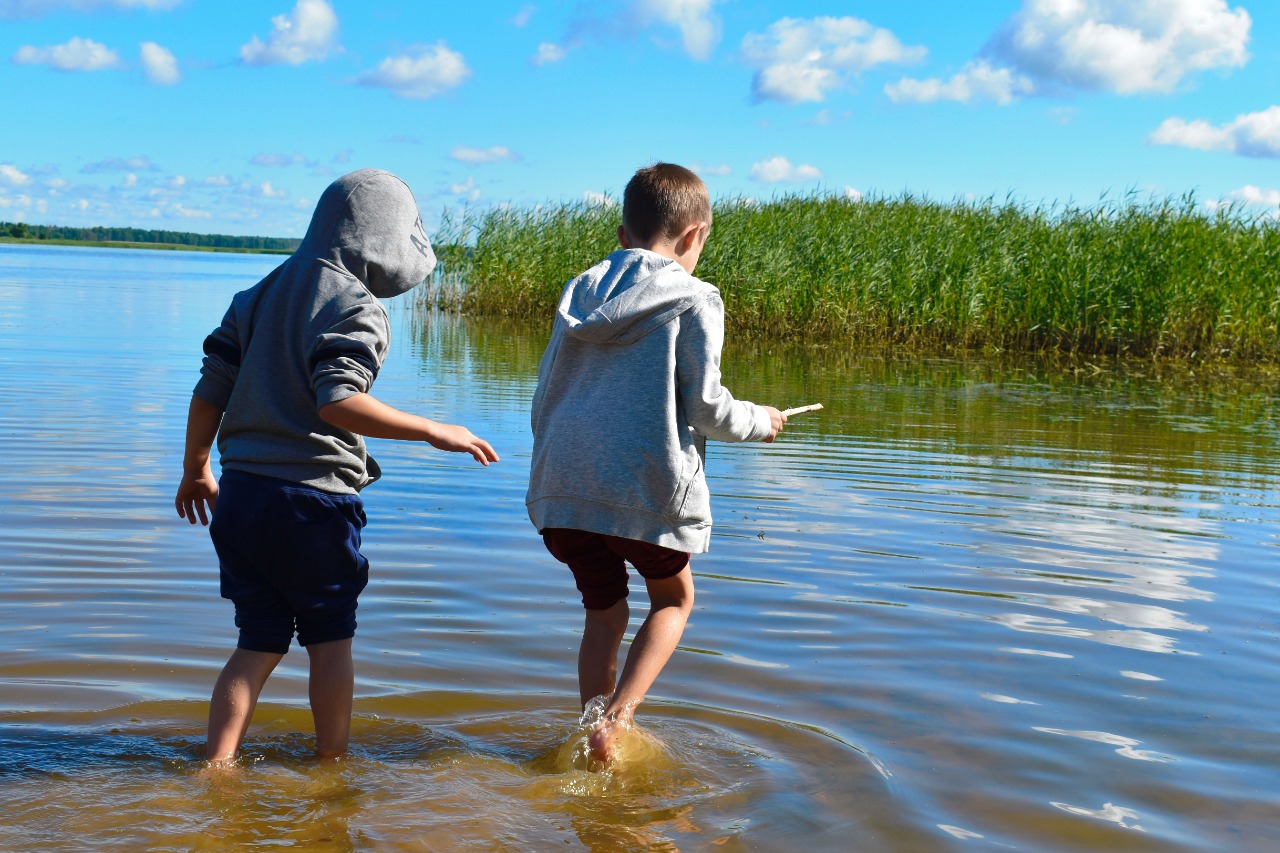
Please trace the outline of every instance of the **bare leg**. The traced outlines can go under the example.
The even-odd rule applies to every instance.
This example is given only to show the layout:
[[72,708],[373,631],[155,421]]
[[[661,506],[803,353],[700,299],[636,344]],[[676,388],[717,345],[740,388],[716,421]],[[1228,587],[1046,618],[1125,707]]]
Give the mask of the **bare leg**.
[[235,757],[251,721],[261,689],[283,655],[237,648],[229,658],[214,686],[209,713],[206,758],[211,761],[228,761]]
[[592,734],[589,740],[592,755],[602,760],[609,760],[614,742],[629,724],[635,708],[643,699],[678,645],[694,602],[694,589],[691,570],[687,565],[681,572],[670,578],[646,581],[651,605],[649,614],[632,641],[618,686],[605,710],[602,724]]
[[586,610],[585,625],[578,658],[578,670],[581,700],[583,707],[594,697],[613,693],[616,681],[617,667],[617,654],[629,620],[628,601],[624,598],[605,610]]
[[352,638],[313,644],[306,647],[310,659],[309,695],[316,734],[316,753],[321,758],[333,758],[346,753],[349,741],[354,687],[354,669],[352,657]]

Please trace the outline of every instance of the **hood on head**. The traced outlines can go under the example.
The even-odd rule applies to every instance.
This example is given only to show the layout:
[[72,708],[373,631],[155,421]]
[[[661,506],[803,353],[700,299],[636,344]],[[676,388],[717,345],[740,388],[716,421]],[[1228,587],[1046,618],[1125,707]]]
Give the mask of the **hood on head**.
[[375,297],[386,298],[401,294],[420,284],[435,267],[436,259],[422,224],[413,194],[403,181],[389,172],[373,169],[362,169],[342,176],[328,186],[319,199],[306,235],[295,255],[323,258],[341,267],[364,283]]
[[558,311],[569,335],[590,342],[626,344],[638,340],[688,310],[709,294],[717,292],[713,286],[694,277],[675,261],[648,250],[626,249],[616,251],[599,264],[571,281],[565,289]]

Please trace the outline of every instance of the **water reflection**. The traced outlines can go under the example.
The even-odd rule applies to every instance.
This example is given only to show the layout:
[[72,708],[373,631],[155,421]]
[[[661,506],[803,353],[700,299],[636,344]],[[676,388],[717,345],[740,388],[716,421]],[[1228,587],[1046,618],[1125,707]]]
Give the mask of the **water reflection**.
[[695,560],[699,598],[682,645],[638,718],[653,746],[642,772],[603,778],[560,761],[576,735],[575,650],[582,616],[568,576],[544,552],[523,511],[530,443],[527,409],[548,324],[477,321],[390,305],[394,334],[377,393],[397,407],[470,425],[501,450],[503,463],[479,470],[423,446],[371,442],[387,476],[366,493],[373,579],[359,611],[355,753],[336,767],[311,762],[304,655],[292,651],[273,677],[238,776],[210,779],[199,761],[207,691],[235,635],[207,538],[171,517],[182,425],[203,335],[218,322],[230,293],[255,281],[279,259],[0,247],[0,638],[0,785],[6,805],[0,848],[219,849],[275,845],[323,850],[590,849],[955,851],[981,846],[1029,850],[1271,851],[1279,841],[1280,730],[1268,709],[1280,706],[1280,582],[1269,569],[1280,541],[1275,376],[933,359],[895,354],[729,346],[725,382],[741,397],[782,405],[824,402],[824,412],[795,417],[777,445],[711,446],[708,465],[716,522],[712,552]]

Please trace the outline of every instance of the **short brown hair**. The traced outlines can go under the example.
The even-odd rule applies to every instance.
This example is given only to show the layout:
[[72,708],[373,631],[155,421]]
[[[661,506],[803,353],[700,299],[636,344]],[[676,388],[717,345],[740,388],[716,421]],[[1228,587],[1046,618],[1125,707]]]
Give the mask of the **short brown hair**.
[[677,237],[686,227],[705,221],[709,226],[713,217],[706,185],[693,171],[678,165],[660,162],[638,170],[628,183],[624,191],[622,217],[623,227],[632,239],[646,242],[660,236],[670,239]]

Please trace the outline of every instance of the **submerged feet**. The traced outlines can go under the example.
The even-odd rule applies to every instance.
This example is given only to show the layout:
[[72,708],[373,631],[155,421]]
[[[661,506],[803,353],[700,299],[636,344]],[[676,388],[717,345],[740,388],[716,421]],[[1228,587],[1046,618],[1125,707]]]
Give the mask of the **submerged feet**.
[[590,700],[585,708],[580,722],[583,727],[591,729],[587,741],[587,758],[607,766],[619,759],[619,750],[623,739],[633,728],[634,708],[641,700],[634,701],[614,710],[609,710],[611,696],[601,695]]

